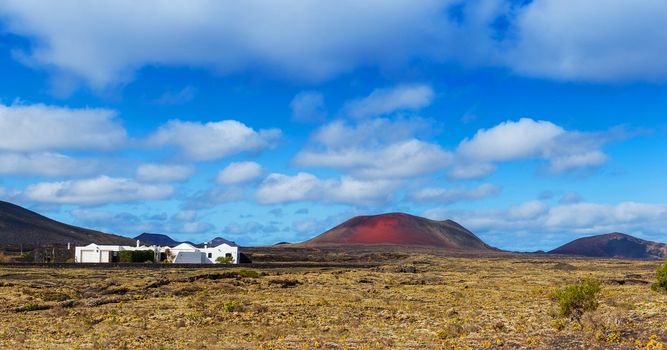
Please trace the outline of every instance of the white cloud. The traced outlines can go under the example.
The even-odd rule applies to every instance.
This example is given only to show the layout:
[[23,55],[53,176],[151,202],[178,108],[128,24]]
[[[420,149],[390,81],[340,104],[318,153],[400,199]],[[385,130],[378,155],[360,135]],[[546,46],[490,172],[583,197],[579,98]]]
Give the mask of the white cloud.
[[464,139],[457,148],[457,165],[449,175],[453,178],[478,178],[490,174],[495,168],[494,163],[527,159],[543,159],[549,162],[548,171],[555,173],[587,168],[598,167],[606,163],[608,157],[599,149],[607,142],[613,139],[614,135],[623,131],[613,130],[607,133],[586,133],[574,131],[568,131],[559,126],[547,121],[538,121],[528,118],[523,118],[518,121],[507,121],[489,129],[481,129],[471,138]]
[[90,175],[99,171],[104,167],[98,160],[86,158],[82,159],[73,158],[62,154],[41,152],[43,153],[36,153],[27,154],[19,153],[0,153],[0,174],[25,175],[33,175],[54,177],[67,176],[81,176]]
[[609,157],[600,151],[590,151],[590,152],[579,154],[564,155],[552,159],[550,163],[549,169],[554,172],[560,172],[586,167],[596,167],[604,164],[608,161]]
[[423,215],[432,219],[440,220],[450,218],[455,220],[475,232],[492,239],[497,238],[509,245],[534,249],[550,248],[547,244],[551,244],[552,248],[571,240],[585,235],[621,232],[653,240],[664,240],[667,224],[667,204],[659,204],[628,202],[622,202],[617,204],[581,203],[567,204],[550,207],[542,201],[530,201],[507,209],[477,210],[466,211],[437,208],[429,210]]
[[612,1],[600,0],[579,1],[573,0],[541,0],[532,2],[519,10],[512,31],[517,34],[515,40],[509,43],[510,48],[505,54],[505,63],[521,74],[552,78],[560,80],[601,81],[601,82],[642,80],[651,81],[664,81],[667,76],[667,62],[664,58],[664,54],[667,50],[667,39],[665,3],[661,0],[616,0]]
[[430,86],[421,84],[413,85],[401,85],[390,88],[380,89],[375,90],[367,97],[346,103],[344,109],[344,113],[354,118],[362,118],[382,116],[396,111],[405,110],[416,110],[430,105],[435,96],[434,92]]
[[278,232],[282,230],[274,223],[264,224],[253,221],[242,223],[232,223],[224,227],[223,232],[227,235],[237,236],[250,235],[255,235],[259,233],[266,234]]
[[211,232],[215,226],[206,222],[196,221],[196,217],[180,218],[178,213],[170,218],[164,215],[150,217],[146,216],[140,216],[125,212],[118,212],[101,210],[75,209],[70,212],[74,219],[76,224],[81,226],[88,227],[100,230],[104,232],[112,232],[124,234],[132,237],[144,232],[168,234],[173,239],[179,240],[178,234],[199,234]]
[[521,220],[532,219],[540,217],[548,212],[549,208],[543,201],[534,200],[532,201],[525,202],[517,206],[510,207],[507,213],[507,217],[516,220]]
[[182,165],[149,164],[148,164],[142,164],[137,169],[137,178],[143,181],[181,181],[186,179],[194,173],[194,169],[190,166]]
[[581,202],[582,200],[581,196],[578,193],[574,192],[568,192],[563,195],[559,201],[559,203],[564,204],[569,204]]
[[219,172],[216,179],[218,183],[225,184],[236,184],[243,183],[254,180],[260,176],[262,172],[262,168],[260,164],[250,161],[245,161],[241,162],[233,162]]
[[339,180],[330,179],[322,180],[311,174],[301,172],[293,176],[275,173],[269,175],[260,185],[256,192],[256,200],[261,204],[272,204],[303,201],[314,201],[332,203],[358,205],[367,205],[385,202],[391,198],[397,183],[393,181],[383,180],[372,180],[368,181],[360,180],[349,177],[344,177]]
[[228,188],[214,187],[204,191],[200,191],[189,197],[183,206],[188,209],[207,209],[223,203],[238,201],[243,200],[245,196],[245,192],[243,189],[235,187]]
[[[14,55],[28,65],[50,69],[56,78],[55,82],[81,80],[91,87],[98,88],[129,81],[137,70],[145,66],[184,66],[205,68],[221,75],[252,70],[271,75],[309,81],[328,79],[360,67],[402,68],[414,61],[461,64],[468,67],[509,67],[519,74],[565,80],[598,81],[664,81],[667,77],[667,65],[662,55],[667,49],[667,34],[663,27],[667,19],[662,0],[593,0],[584,2],[572,0],[538,0],[520,4],[507,0],[475,1],[471,2],[426,0],[417,2],[406,0],[384,0],[320,2],[297,0],[274,2],[258,0],[238,1],[136,1],[124,0],[83,5],[74,1],[53,3],[34,0],[6,0],[0,10],[5,31],[33,39],[30,48],[15,49]],[[457,6],[461,16],[451,16],[450,6]],[[498,18],[508,22],[507,29],[498,27]]]
[[498,195],[501,191],[501,187],[491,184],[483,184],[474,188],[452,188],[448,189],[444,188],[429,188],[423,189],[409,195],[407,198],[412,201],[424,203],[425,202],[436,202],[447,205],[462,201],[482,199],[488,197]]
[[178,91],[167,91],[154,100],[153,99],[153,103],[160,105],[180,105],[189,102],[194,99],[197,89],[193,87],[188,85]]
[[449,178],[454,180],[469,179],[477,179],[485,177],[491,174],[496,171],[496,166],[489,163],[456,163],[451,169],[448,174]]
[[291,101],[290,106],[292,113],[292,120],[299,122],[320,122],[326,119],[327,114],[325,107],[324,98],[322,94],[314,91],[305,91],[296,95]]
[[507,161],[538,156],[546,152],[557,138],[565,133],[564,129],[548,121],[537,121],[527,118],[523,118],[516,122],[510,121],[504,122],[492,128],[479,130],[473,138],[464,140],[459,144],[458,153],[464,157],[486,162]]
[[44,203],[93,205],[163,199],[168,197],[175,191],[171,186],[140,183],[130,179],[101,176],[96,178],[70,181],[37,183],[29,186],[23,191],[22,196],[25,200]]
[[177,212],[174,216],[173,214],[173,219],[180,221],[191,221],[189,222],[196,220],[197,216],[197,211],[193,210],[184,210]]
[[107,109],[75,109],[38,104],[32,105],[0,105],[0,150],[19,151],[49,151],[65,149],[81,149],[110,150],[121,146],[126,142],[127,136],[126,132],[119,122],[114,120],[115,112]]
[[148,143],[153,146],[177,146],[181,148],[185,156],[194,160],[210,160],[217,159],[243,152],[255,152],[271,147],[280,136],[280,130],[274,129],[256,131],[240,122],[232,120],[204,123],[173,120],[162,126],[149,138]]
[[397,65],[421,54],[433,51],[433,38],[440,35],[436,26],[446,2],[428,0],[415,3],[409,0],[372,0],[361,3],[351,0],[341,0],[334,3],[293,0],[278,3],[259,0],[239,1],[152,1],[139,3],[128,0],[82,5],[76,2],[53,4],[36,1],[10,1],[3,2],[0,12],[6,19],[5,27],[10,32],[36,38],[30,52],[22,53],[27,63],[47,66],[85,80],[89,86],[97,87],[129,80],[135,71],[145,65],[205,67],[222,74],[257,69],[276,75],[294,77],[300,80],[319,80],[352,70],[360,65]]
[[297,154],[294,160],[295,165],[314,167],[330,167],[342,170],[360,178],[403,178],[431,173],[439,170],[449,165],[452,157],[450,153],[442,149],[439,145],[422,141],[414,138],[413,134],[425,127],[425,123],[421,120],[391,121],[384,119],[373,119],[351,127],[340,120],[321,127],[311,138],[311,145]]

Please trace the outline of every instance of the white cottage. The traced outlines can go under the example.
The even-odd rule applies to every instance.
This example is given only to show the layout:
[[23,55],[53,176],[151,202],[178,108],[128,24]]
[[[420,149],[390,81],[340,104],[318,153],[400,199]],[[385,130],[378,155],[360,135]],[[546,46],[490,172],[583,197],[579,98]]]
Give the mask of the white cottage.
[[232,244],[223,243],[215,247],[209,247],[205,244],[204,248],[199,248],[187,243],[182,243],[174,247],[167,247],[161,248],[161,253],[167,254],[167,250],[173,263],[205,263],[203,264],[217,263],[219,258],[223,258],[227,257],[231,259],[231,263],[235,264],[239,263],[240,257],[238,246],[232,243]]
[[106,245],[100,245],[93,243],[86,246],[79,246],[75,247],[75,262],[80,263],[110,263],[119,261],[119,251],[151,250],[155,252],[155,261],[160,261],[166,259],[173,263],[200,264],[207,264],[218,263],[219,258],[229,258],[233,264],[238,264],[240,260],[240,255],[238,246],[231,242],[221,244],[215,247],[208,247],[206,244],[203,248],[199,248],[188,243],[182,243],[173,247],[148,246],[140,245],[138,241],[136,246]]
[[121,251],[125,251],[148,250],[157,251],[157,246],[150,246],[140,245],[138,240],[136,246],[106,245],[100,245],[93,243],[86,246],[79,246],[75,247],[75,262],[80,263],[105,263],[118,262],[119,258],[118,253]]

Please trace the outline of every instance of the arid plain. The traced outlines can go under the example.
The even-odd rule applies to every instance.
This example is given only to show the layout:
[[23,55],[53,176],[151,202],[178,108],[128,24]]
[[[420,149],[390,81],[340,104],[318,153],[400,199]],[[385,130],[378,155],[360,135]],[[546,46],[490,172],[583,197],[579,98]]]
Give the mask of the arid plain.
[[[385,349],[481,349],[547,348],[588,349],[661,349],[667,340],[667,295],[650,289],[661,261],[568,258],[537,255],[502,255],[482,257],[452,257],[417,254],[357,254],[368,266],[355,265],[327,266],[283,267],[219,267],[202,269],[133,267],[83,268],[0,267],[0,347],[20,349],[42,348],[59,349],[159,349],[182,348],[235,349]],[[601,280],[598,309],[585,313],[579,321],[559,316],[552,295],[559,288],[585,278]]]

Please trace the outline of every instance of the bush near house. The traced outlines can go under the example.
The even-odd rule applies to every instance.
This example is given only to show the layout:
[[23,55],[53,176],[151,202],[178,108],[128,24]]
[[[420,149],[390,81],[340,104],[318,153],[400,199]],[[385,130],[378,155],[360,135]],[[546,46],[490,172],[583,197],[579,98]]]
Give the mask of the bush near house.
[[596,310],[598,306],[598,302],[597,295],[601,289],[599,281],[591,279],[586,279],[579,283],[569,285],[553,293],[553,296],[557,303],[559,308],[560,315],[566,317],[570,317],[579,321],[584,312]]
[[215,261],[220,264],[230,264],[234,262],[233,257],[229,256],[224,256],[226,257],[218,257]]
[[122,251],[118,252],[119,261],[125,263],[135,263],[150,262],[154,262],[154,252],[150,250],[139,250],[135,251]]
[[667,261],[666,261],[657,269],[656,273],[656,277],[657,281],[652,285],[652,288],[657,291],[661,291],[666,292],[667,290]]

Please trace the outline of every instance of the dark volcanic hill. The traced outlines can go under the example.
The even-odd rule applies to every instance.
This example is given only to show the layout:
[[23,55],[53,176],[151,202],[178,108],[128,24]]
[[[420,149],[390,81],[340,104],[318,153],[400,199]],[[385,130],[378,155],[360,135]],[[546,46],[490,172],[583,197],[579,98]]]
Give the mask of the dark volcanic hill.
[[8,202],[0,201],[0,245],[11,248],[15,248],[22,245],[25,250],[43,245],[65,245],[69,242],[73,245],[86,245],[90,243],[109,244],[126,244],[133,245],[134,241],[129,238],[105,233],[69,225],[50,219],[34,212]]
[[147,233],[143,233],[133,238],[135,240],[139,240],[143,244],[148,245],[171,246],[175,246],[183,242],[173,240],[172,238],[168,236],[163,234]]
[[644,240],[622,233],[612,233],[580,238],[575,240],[557,248],[548,253],[554,254],[575,255],[593,257],[608,257],[627,258],[650,259],[661,259],[667,257],[667,245],[665,244]]
[[235,242],[227,240],[221,237],[216,237],[206,243],[211,247],[215,247],[221,244],[227,244],[231,246],[237,246],[237,244]]
[[300,244],[304,246],[337,245],[397,245],[428,246],[456,250],[497,250],[486,244],[471,232],[452,220],[436,221],[402,213],[391,213],[378,215],[355,217],[335,227],[316,237]]

